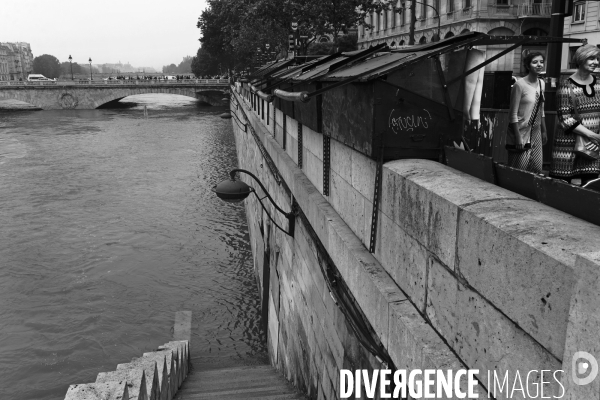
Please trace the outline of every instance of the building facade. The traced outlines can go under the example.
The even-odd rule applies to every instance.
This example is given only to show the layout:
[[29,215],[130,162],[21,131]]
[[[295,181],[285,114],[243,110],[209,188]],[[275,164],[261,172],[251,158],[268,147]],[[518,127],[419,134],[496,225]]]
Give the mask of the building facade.
[[[440,39],[448,38],[464,32],[475,31],[498,36],[527,35],[546,36],[549,32],[551,9],[551,0],[422,0],[416,2],[415,9],[416,18],[414,39],[416,44],[430,43],[439,30]],[[359,28],[358,48],[364,48],[386,42],[391,48],[408,45],[411,16],[409,0],[397,0],[396,5],[397,12],[390,11],[369,15],[365,22],[373,26],[371,30],[363,26]],[[521,61],[522,54],[533,49],[530,48],[520,48],[500,58],[486,67],[486,71],[512,71],[517,74],[522,72]],[[488,59],[504,50],[505,46],[488,46],[486,52]],[[534,49],[545,53],[545,46]]]
[[[33,72],[33,56],[30,45],[29,43],[21,42],[0,42],[0,49],[4,49],[7,71],[6,75],[0,71],[0,80],[26,80],[28,75]],[[0,53],[0,67],[2,64],[2,56]]]
[[0,81],[5,81],[9,80],[10,75],[9,74],[9,61],[8,54],[9,50],[7,47],[0,45]]
[[[564,19],[564,38],[587,39],[589,44],[600,45],[600,4],[596,1],[575,1],[573,8],[573,15]],[[572,61],[572,57],[579,44],[575,43],[563,43],[561,69],[572,69],[577,67]]]

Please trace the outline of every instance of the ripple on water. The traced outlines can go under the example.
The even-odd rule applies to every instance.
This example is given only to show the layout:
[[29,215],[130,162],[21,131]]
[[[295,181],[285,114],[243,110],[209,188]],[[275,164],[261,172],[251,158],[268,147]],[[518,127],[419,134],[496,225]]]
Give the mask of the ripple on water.
[[[0,399],[55,399],[63,397],[69,384],[94,381],[98,372],[107,371],[169,340],[175,311],[193,310],[194,354],[207,362],[249,364],[264,362],[266,356],[260,320],[260,303],[256,287],[243,205],[221,203],[209,189],[237,165],[230,122],[219,118],[222,109],[198,107],[195,102],[178,96],[145,95],[127,98],[137,104],[123,109],[17,112],[0,113],[0,219],[4,225],[0,232],[0,347]],[[143,117],[143,105],[148,108],[148,118]]]

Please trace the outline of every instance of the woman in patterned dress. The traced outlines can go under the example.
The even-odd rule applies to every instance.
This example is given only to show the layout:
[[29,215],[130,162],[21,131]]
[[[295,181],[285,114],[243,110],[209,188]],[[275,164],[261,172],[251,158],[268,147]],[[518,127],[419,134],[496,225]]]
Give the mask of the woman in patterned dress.
[[512,88],[509,114],[511,127],[507,133],[507,149],[510,149],[508,156],[508,166],[536,173],[542,173],[543,144],[546,144],[547,138],[544,115],[544,82],[539,78],[539,74],[544,70],[544,57],[542,53],[532,52],[524,57],[523,64],[528,74],[516,82]]
[[575,178],[580,179],[583,186],[589,180],[597,178],[600,171],[600,160],[592,160],[581,157],[574,153],[576,135],[586,136],[595,144],[600,143],[600,134],[598,134],[600,126],[600,83],[592,73],[599,65],[600,49],[593,45],[584,45],[577,50],[573,57],[573,62],[577,64],[578,70],[561,85],[557,94],[557,111],[559,124],[554,140],[550,176],[568,181]]

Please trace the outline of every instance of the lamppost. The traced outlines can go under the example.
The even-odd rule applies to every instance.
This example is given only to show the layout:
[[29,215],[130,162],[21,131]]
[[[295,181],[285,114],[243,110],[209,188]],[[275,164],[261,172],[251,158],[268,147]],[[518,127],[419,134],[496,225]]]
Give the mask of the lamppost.
[[90,68],[90,81],[94,80],[93,79],[92,70],[92,60],[90,56],[89,60]]
[[[414,15],[415,13],[415,9],[414,4],[419,4],[424,5],[431,8],[436,12],[438,21],[438,27],[437,38],[435,35],[432,39],[433,43],[439,41],[441,37],[440,28],[440,18],[438,10],[436,8],[429,4],[417,1],[411,0],[408,6],[411,10]],[[409,44],[414,44],[414,24],[416,20],[412,14],[411,17],[411,37],[409,41],[413,42]],[[406,12],[407,7],[403,8],[403,12]]]
[[72,79],[73,82],[74,79],[73,74],[72,63],[72,59],[71,55],[69,55],[69,59],[68,57],[70,63],[70,67]]
[[[294,233],[295,218],[297,213],[292,205],[292,211],[288,212],[283,211],[274,201],[258,178],[255,175],[248,171],[243,169],[234,169],[230,171],[230,179],[223,181],[214,187],[213,190],[219,198],[227,202],[238,202],[242,201],[250,195],[250,193],[254,193],[263,209],[275,226],[288,235],[293,237]],[[258,183],[265,195],[270,201],[276,209],[288,219],[288,230],[284,229],[275,222],[262,202],[262,198],[259,197],[254,188],[241,181],[235,181],[235,174],[236,172],[244,173],[250,176]]]

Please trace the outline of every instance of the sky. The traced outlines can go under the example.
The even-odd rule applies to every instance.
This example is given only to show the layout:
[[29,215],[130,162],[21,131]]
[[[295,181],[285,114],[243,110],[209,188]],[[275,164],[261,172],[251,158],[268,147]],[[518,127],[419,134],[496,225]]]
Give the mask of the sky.
[[34,57],[44,54],[54,55],[60,62],[68,61],[69,54],[78,64],[87,64],[90,57],[93,64],[128,62],[135,67],[152,67],[160,71],[164,65],[179,64],[185,56],[195,56],[199,46],[200,31],[196,26],[200,14],[207,6],[205,0],[109,0],[93,1],[71,0],[0,0],[0,42],[25,42],[30,43]]

